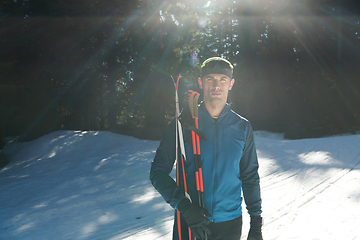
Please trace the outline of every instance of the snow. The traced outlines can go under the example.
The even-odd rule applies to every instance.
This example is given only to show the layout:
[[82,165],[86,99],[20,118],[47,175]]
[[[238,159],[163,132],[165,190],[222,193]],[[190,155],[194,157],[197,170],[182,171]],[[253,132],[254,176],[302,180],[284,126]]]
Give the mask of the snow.
[[[163,240],[172,238],[173,210],[149,182],[149,169],[159,142],[144,140],[103,131],[57,131],[30,142],[8,144],[0,153],[9,155],[11,162],[0,170],[0,239],[13,240],[52,239],[56,240],[71,239],[156,239]],[[282,135],[259,131],[254,133],[259,158],[263,206],[264,225],[263,230],[264,239],[303,239],[307,240],[324,239],[348,240],[360,239],[360,186],[360,135],[337,136],[318,139],[286,140]],[[246,239],[249,226],[249,218],[243,205],[245,214],[242,239]]]

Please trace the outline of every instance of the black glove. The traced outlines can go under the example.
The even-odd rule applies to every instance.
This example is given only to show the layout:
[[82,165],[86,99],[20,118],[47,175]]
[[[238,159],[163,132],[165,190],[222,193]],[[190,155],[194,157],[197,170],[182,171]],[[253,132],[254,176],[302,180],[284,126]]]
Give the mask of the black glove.
[[251,216],[250,229],[247,240],[263,240],[262,235],[262,230],[261,232],[262,224],[262,217],[260,216]]
[[210,222],[204,215],[211,217],[211,215],[206,209],[198,207],[194,205],[186,198],[185,198],[178,204],[177,208],[180,212],[188,225],[192,231],[193,235],[197,238],[202,240],[205,236],[204,232],[209,235],[212,234],[207,226],[211,223]]

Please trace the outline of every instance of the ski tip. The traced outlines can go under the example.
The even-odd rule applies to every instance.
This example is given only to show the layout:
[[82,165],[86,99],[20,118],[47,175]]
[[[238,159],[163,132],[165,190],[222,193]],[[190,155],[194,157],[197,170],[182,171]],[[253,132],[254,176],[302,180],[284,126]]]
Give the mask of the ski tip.
[[178,93],[179,80],[180,80],[181,74],[179,74],[176,84],[176,90]]

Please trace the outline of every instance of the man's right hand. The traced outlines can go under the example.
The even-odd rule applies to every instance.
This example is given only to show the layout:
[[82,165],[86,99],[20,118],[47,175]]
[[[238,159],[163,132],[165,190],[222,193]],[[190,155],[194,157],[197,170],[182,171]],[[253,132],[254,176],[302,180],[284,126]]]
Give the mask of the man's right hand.
[[186,198],[182,200],[181,200],[177,207],[177,208],[180,212],[188,225],[192,231],[193,235],[197,238],[200,239],[204,239],[205,235],[204,232],[208,235],[212,234],[211,233],[208,227],[206,226],[210,224],[210,222],[205,216],[205,215],[211,217],[211,214],[205,209],[194,205]]

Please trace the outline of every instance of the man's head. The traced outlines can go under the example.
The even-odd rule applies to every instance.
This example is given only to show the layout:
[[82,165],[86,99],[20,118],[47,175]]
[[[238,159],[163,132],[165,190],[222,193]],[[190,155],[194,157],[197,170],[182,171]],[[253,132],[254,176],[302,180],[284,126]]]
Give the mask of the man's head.
[[234,83],[234,79],[232,79],[233,67],[231,63],[225,59],[217,57],[205,60],[201,66],[201,76],[198,80],[199,86],[203,90],[204,94],[204,99],[205,105],[210,105],[214,108],[217,104],[221,107],[225,106],[228,96],[228,92],[232,87]]

